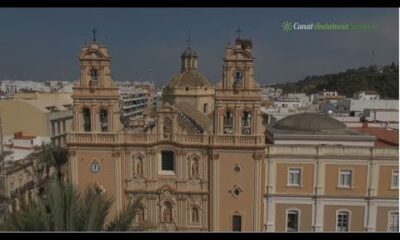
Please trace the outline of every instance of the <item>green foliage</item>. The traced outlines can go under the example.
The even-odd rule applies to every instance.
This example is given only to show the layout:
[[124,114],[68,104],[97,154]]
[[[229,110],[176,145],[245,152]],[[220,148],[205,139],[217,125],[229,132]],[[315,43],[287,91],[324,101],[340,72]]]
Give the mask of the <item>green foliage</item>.
[[130,204],[114,219],[107,221],[107,217],[110,212],[113,200],[104,194],[92,188],[87,188],[82,195],[74,186],[68,183],[64,184],[58,181],[57,182],[49,183],[43,196],[36,201],[32,201],[27,205],[23,206],[17,211],[9,214],[6,218],[5,223],[0,226],[0,230],[11,231],[122,231],[137,230],[133,226],[133,222],[138,208],[140,199]]
[[38,166],[39,166],[46,169],[47,178],[49,178],[49,172],[50,168],[54,167],[56,171],[57,178],[61,181],[63,176],[62,171],[62,167],[68,162],[69,154],[68,150],[66,148],[62,147],[55,146],[54,144],[43,144],[41,147],[40,151],[34,152],[29,156],[35,160],[36,160]]
[[333,74],[327,74],[319,76],[308,76],[304,79],[296,82],[289,82],[282,84],[278,84],[272,85],[273,88],[282,88],[284,93],[297,92],[303,92],[309,94],[316,93],[325,89],[331,91],[338,91],[338,93],[347,97],[352,97],[355,92],[362,91],[376,91],[383,99],[399,99],[399,94],[398,90],[399,86],[399,67],[394,63],[390,64],[379,69],[377,66],[361,67],[357,69],[349,69],[344,72]]

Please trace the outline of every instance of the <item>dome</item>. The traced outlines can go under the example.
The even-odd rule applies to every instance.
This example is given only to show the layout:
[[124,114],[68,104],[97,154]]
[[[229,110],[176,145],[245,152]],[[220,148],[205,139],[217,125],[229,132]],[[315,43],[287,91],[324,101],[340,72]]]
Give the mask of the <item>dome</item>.
[[181,57],[198,57],[197,53],[189,47],[182,53]]
[[312,113],[299,113],[301,114],[296,114],[288,116],[278,121],[274,126],[274,128],[279,129],[285,130],[304,131],[314,131],[312,132],[327,130],[333,130],[346,129],[346,125],[343,123],[329,116],[324,114]]
[[181,88],[188,87],[199,87],[210,86],[210,84],[206,77],[202,74],[196,70],[189,70],[191,71],[186,71],[181,73],[175,74],[172,78],[169,84],[170,87],[172,88],[183,87]]

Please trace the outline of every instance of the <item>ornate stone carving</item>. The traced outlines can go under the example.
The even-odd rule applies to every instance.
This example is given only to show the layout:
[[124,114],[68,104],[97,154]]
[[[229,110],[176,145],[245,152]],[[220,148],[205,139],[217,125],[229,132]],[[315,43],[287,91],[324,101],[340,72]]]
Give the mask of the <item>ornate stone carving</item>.
[[243,191],[241,187],[235,184],[228,192],[232,194],[233,197],[237,198],[241,195]]
[[151,149],[146,149],[145,153],[147,154],[145,155],[152,155],[156,154],[157,150],[153,148],[149,148]]
[[182,150],[183,149],[179,149],[177,150],[176,151],[176,155],[179,156],[185,156],[186,155],[186,151]]
[[257,154],[257,152],[253,154],[253,158],[256,160],[262,160],[264,156],[264,153],[262,153],[258,152]]
[[112,154],[113,157],[120,157],[121,153],[118,151],[113,151]]
[[212,153],[211,158],[211,160],[218,160],[219,158],[219,153]]

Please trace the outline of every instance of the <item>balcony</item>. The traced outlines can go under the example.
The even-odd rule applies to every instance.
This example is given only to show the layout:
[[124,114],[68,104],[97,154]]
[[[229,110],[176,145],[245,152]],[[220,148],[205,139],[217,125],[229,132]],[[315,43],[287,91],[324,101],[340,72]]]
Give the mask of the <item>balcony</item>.
[[131,144],[155,144],[159,142],[164,142],[166,141],[178,143],[182,145],[194,145],[205,146],[209,145],[222,146],[246,147],[255,146],[264,146],[264,136],[232,135],[218,135],[196,134],[170,134],[166,135],[158,134],[132,133],[100,133],[81,132],[77,133],[68,133],[68,145],[79,144],[108,144],[112,145]]

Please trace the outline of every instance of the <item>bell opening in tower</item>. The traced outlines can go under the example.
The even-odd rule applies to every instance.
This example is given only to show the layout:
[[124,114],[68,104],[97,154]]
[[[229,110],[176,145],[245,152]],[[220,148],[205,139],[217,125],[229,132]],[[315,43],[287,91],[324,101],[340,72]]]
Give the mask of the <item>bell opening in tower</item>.
[[90,109],[86,108],[82,110],[83,122],[83,128],[85,132],[90,132],[91,130],[91,126]]
[[100,112],[100,117],[101,131],[104,132],[108,132],[108,113],[107,109],[101,109]]
[[229,110],[227,110],[224,115],[224,119],[223,124],[224,124],[223,128],[224,134],[233,134],[233,115],[231,111]]

